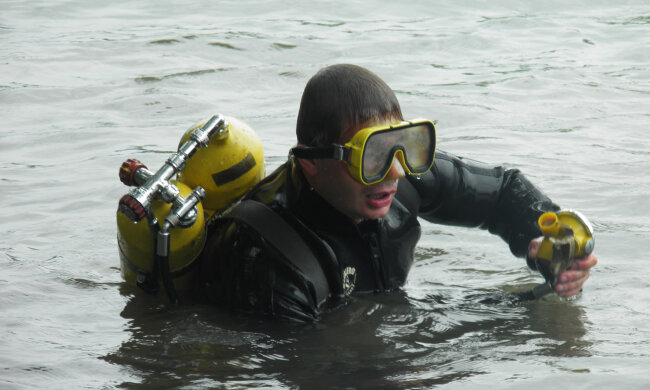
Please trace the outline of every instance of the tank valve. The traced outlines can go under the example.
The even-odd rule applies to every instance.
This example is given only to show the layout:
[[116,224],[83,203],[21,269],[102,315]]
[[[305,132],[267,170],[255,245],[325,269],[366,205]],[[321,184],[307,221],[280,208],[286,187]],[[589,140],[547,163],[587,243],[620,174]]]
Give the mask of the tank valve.
[[120,199],[118,207],[128,218],[135,222],[142,220],[150,211],[151,200],[161,199],[167,203],[183,203],[184,199],[178,199],[178,188],[168,181],[183,169],[187,160],[200,148],[207,147],[212,136],[216,134],[222,134],[228,125],[222,115],[213,115],[203,126],[193,131],[190,139],[179,147],[177,152],[171,155],[160,169],[154,173],[150,171],[140,161],[133,159],[126,160],[120,168],[119,173],[120,180],[128,186],[137,186]]
[[128,159],[124,162],[123,162],[119,170],[119,177],[121,182],[128,186],[133,186],[138,185],[135,177],[138,170],[142,168],[146,169],[147,167],[137,159]]

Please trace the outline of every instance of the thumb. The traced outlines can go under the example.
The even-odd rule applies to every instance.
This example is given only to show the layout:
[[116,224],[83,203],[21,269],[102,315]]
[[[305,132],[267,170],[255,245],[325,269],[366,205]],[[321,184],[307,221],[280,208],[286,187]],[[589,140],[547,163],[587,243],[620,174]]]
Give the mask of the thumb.
[[541,245],[541,241],[542,237],[531,240],[528,247],[528,256],[526,256],[530,259],[534,259],[536,258],[539,251],[539,249]]

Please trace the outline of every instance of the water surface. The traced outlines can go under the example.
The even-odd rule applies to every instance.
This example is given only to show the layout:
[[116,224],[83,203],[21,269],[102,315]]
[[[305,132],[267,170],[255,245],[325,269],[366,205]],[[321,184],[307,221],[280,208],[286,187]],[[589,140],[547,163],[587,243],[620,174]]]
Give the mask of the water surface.
[[[243,2],[3,1],[0,14],[0,217],[0,327],[0,388],[39,388],[369,388],[650,388],[650,295],[645,274],[645,243],[649,242],[650,144],[646,135],[650,114],[650,5],[644,1],[494,1],[334,2]],[[481,231],[424,224],[416,263],[402,292],[358,297],[346,308],[309,327],[290,327],[244,317],[203,305],[173,306],[120,283],[114,216],[118,198],[126,192],[116,173],[125,158],[138,158],[150,167],[160,167],[187,127],[216,112],[240,118],[256,129],[263,141],[268,172],[282,163],[294,141],[295,119],[302,89],[309,77],[324,65],[353,62],[375,71],[396,90],[406,117],[427,117],[437,121],[439,149],[521,170],[561,206],[582,210],[595,224],[599,263],[580,298],[569,300],[554,298],[524,303],[511,301],[508,295],[542,281],[497,238]]]

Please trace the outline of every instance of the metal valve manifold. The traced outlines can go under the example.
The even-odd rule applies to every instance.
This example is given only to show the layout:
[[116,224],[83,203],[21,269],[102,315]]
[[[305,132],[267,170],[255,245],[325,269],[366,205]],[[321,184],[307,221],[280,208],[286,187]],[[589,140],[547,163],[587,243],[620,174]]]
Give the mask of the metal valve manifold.
[[[146,166],[137,160],[131,159],[126,160],[119,169],[119,178],[126,186],[136,186],[120,199],[118,209],[134,222],[138,222],[151,213],[151,202],[155,199],[161,199],[165,202],[173,204],[172,211],[167,218],[171,228],[178,225],[189,226],[196,220],[196,203],[205,197],[205,191],[200,187],[196,187],[191,197],[184,199],[179,195],[179,189],[169,180],[184,169],[186,161],[200,148],[207,147],[212,136],[226,131],[226,120],[220,115],[214,115],[201,127],[192,132],[188,141],[181,145],[176,153],[172,154],[158,171],[154,173],[148,170]],[[195,203],[189,208],[188,203]]]

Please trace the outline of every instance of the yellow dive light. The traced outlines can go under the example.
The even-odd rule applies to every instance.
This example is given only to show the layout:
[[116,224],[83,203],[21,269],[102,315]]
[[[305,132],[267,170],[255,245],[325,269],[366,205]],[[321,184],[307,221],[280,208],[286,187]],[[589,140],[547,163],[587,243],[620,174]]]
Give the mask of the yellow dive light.
[[585,257],[593,252],[594,246],[593,228],[587,219],[578,211],[564,210],[565,211],[543,213],[538,219],[538,225],[543,235],[543,238],[536,257],[527,259],[529,265],[532,269],[536,269],[545,277],[545,282],[538,285],[529,291],[518,294],[521,299],[526,300],[539,298],[554,292],[554,288],[560,273],[570,268],[575,259]]
[[537,256],[538,267],[548,281],[554,284],[559,274],[570,267],[575,259],[584,257],[590,254],[594,248],[593,228],[587,219],[577,211],[560,211],[556,213],[547,212],[541,215],[538,220],[538,224],[544,237]]

